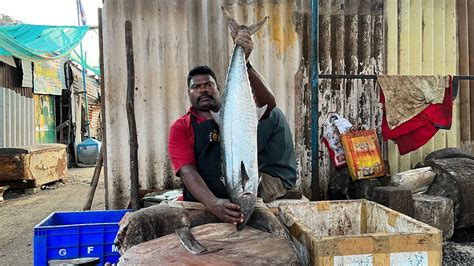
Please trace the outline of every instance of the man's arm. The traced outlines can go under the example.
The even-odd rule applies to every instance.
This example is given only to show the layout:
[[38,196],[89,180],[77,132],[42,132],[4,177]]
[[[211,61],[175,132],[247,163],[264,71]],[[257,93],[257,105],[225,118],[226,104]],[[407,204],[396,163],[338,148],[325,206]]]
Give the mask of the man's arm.
[[247,70],[249,77],[250,84],[252,88],[256,103],[258,107],[262,107],[267,105],[267,109],[262,118],[266,118],[270,113],[272,109],[276,106],[276,102],[275,97],[273,93],[266,82],[260,74],[248,61],[248,59],[253,49],[253,43],[251,37],[249,33],[245,31],[240,31],[235,40],[235,44],[240,46],[243,48],[247,62]]
[[214,195],[209,189],[202,178],[197,171],[194,165],[187,165],[182,167],[179,173],[183,182],[192,195],[200,202],[204,204],[213,214],[223,221],[235,224],[243,222],[243,214],[239,211],[240,207],[236,204],[234,204],[225,199],[221,199],[214,196]]
[[242,215],[239,210],[239,206],[231,203],[227,200],[216,198],[212,192],[209,189],[200,175],[197,171],[195,165],[196,164],[193,144],[190,141],[190,137],[186,127],[182,121],[177,121],[170,127],[168,147],[170,157],[176,176],[180,176],[186,187],[195,198],[202,203],[215,215],[220,219],[226,222],[234,223],[242,221]]
[[[257,70],[253,66],[247,70],[249,76],[250,84],[252,88],[256,103],[258,107],[262,107],[267,105],[267,109],[262,118],[262,119],[267,118],[271,111],[276,105],[275,97],[273,93],[269,88],[268,84],[266,82]],[[252,66],[248,62],[248,66]]]

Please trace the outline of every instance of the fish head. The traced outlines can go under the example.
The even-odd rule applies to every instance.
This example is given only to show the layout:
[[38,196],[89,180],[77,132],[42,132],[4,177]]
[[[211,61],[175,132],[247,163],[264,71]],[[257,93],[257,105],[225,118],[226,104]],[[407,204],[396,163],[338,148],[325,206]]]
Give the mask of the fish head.
[[188,94],[192,107],[198,111],[206,111],[215,110],[219,109],[221,103],[220,98],[219,88],[217,83],[211,75],[207,74],[195,74],[191,79],[188,88]]
[[240,206],[240,211],[243,213],[244,217],[244,221],[241,223],[237,225],[237,230],[242,230],[246,225],[252,215],[256,202],[256,195],[252,193],[244,193],[238,197],[235,201],[237,202],[234,202]]

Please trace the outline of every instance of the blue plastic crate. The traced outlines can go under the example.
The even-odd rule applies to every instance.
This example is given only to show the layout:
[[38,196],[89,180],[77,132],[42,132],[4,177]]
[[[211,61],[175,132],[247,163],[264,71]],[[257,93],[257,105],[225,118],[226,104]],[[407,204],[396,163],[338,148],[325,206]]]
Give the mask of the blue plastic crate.
[[113,243],[118,230],[118,223],[128,210],[115,210],[113,211],[94,211],[72,212],[54,212],[34,227],[34,265],[47,265],[49,260],[58,259],[66,259],[92,257],[98,257],[102,266],[105,262],[117,263],[120,255],[117,248]]

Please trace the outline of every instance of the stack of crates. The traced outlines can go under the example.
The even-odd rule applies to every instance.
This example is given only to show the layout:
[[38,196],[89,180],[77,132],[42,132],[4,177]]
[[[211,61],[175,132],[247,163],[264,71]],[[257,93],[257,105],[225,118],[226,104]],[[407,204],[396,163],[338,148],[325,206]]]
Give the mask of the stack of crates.
[[113,211],[95,211],[73,212],[54,212],[34,227],[34,265],[48,265],[48,261],[52,260],[56,260],[80,258],[100,258],[100,266],[108,262],[112,264],[117,263],[120,256],[117,248],[114,244],[114,240],[118,230],[118,223],[128,210],[115,210]]

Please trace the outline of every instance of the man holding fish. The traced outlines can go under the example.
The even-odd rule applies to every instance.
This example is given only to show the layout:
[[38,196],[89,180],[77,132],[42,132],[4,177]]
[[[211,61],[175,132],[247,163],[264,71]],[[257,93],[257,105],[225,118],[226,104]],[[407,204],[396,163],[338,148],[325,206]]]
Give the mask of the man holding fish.
[[[239,25],[227,16],[235,46],[224,89],[222,95],[214,73],[208,66],[199,66],[192,69],[187,76],[187,90],[191,106],[186,114],[172,124],[169,135],[169,153],[175,174],[181,178],[184,185],[184,203],[178,207],[165,203],[135,212],[121,222],[121,226],[115,242],[122,253],[133,245],[171,233],[176,229],[184,226],[191,227],[202,224],[222,221],[236,224],[239,230],[243,228],[247,222],[253,227],[279,235],[284,234],[283,228],[263,203],[272,201],[285,195],[288,190],[294,188],[296,180],[296,163],[292,137],[288,124],[281,110],[276,106],[275,97],[260,74],[252,67],[248,59],[253,49],[251,35],[267,20],[248,27]],[[251,97],[237,94],[247,86]],[[248,111],[251,115],[247,124],[246,117],[238,116]],[[264,200],[256,200],[257,195]],[[243,123],[242,129],[237,127]],[[237,90],[233,95],[231,90]],[[150,231],[149,235],[142,234]],[[239,83],[232,88],[232,84]]]
[[[187,114],[176,121],[170,129],[169,142],[169,153],[176,175],[181,177],[184,184],[184,201],[198,201],[204,204],[207,209],[223,221],[233,223],[242,223],[244,219],[239,205],[229,202],[221,165],[221,149],[219,141],[219,127],[213,119],[211,112],[217,112],[221,106],[220,89],[213,71],[207,67],[200,66],[190,70],[188,78],[188,94],[192,105]],[[257,107],[267,106],[258,126],[258,167],[261,180],[259,192],[266,203],[284,195],[287,190],[294,187],[296,179],[296,163],[292,139],[290,130],[283,114],[276,106],[274,95],[258,72],[247,62],[247,71]],[[243,48],[247,61],[253,48],[252,40],[248,32],[240,32],[235,39],[235,44]]]

